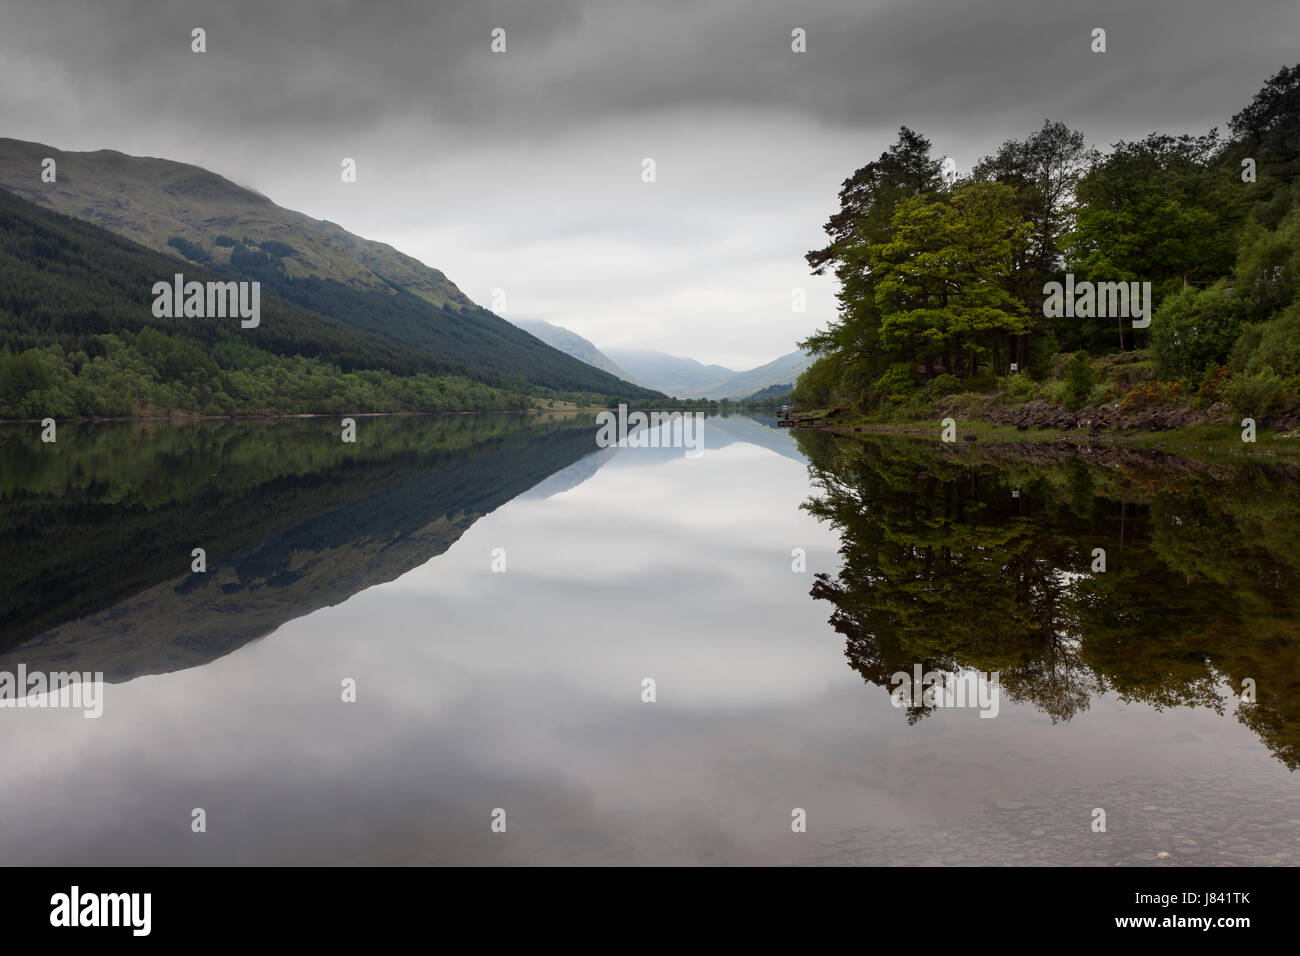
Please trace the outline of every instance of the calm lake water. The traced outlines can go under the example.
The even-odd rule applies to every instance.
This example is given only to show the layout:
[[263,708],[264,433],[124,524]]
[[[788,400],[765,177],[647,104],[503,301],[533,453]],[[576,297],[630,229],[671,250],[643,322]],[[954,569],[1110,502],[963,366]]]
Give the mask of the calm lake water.
[[[0,864],[595,864],[1294,864],[1300,857],[1300,607],[1300,473],[1264,455],[1205,466],[1163,454],[1029,445],[1007,450],[913,439],[859,441],[778,429],[772,419],[710,417],[698,458],[678,448],[597,448],[592,417],[359,419],[357,444],[342,444],[336,420],[201,424],[61,426],[55,445],[41,445],[36,425],[0,428],[0,672],[103,671],[107,684],[98,720],[71,708],[0,708]],[[975,707],[895,707],[893,674],[916,669],[999,675],[996,717]],[[193,548],[206,550],[206,572],[192,572]],[[194,809],[206,812],[206,832],[192,832]]]

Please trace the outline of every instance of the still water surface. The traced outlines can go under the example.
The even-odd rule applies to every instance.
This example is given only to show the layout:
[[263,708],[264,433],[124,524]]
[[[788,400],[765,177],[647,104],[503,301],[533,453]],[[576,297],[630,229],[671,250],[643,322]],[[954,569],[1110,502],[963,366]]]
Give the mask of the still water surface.
[[[1,670],[102,670],[109,682],[99,720],[65,709],[0,709],[0,864],[462,863],[1293,864],[1299,856],[1300,652],[1294,635],[1300,483],[1285,467],[1250,463],[1195,467],[1164,456],[1112,460],[1031,449],[1007,456],[922,442],[862,443],[777,429],[769,419],[710,417],[699,458],[677,449],[597,449],[591,419],[452,418],[362,419],[356,446],[340,444],[334,421],[61,428],[57,446],[41,446],[32,428],[0,430]],[[1000,708],[992,720],[971,709],[908,710],[891,704],[889,675],[914,668],[1001,672]],[[1236,699],[1246,676],[1259,686],[1256,704]],[[191,573],[192,548],[206,548],[207,572]],[[207,833],[191,832],[193,809],[206,811]],[[1107,571],[1091,572],[1095,547],[1106,549]],[[795,807],[806,812],[807,833],[791,832]],[[491,830],[496,809],[506,811],[506,833]]]

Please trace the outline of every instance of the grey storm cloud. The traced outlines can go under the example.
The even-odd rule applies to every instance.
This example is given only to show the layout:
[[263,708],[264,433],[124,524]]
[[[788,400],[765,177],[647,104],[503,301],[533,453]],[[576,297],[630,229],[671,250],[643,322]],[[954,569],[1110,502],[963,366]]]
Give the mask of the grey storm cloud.
[[[1100,148],[1155,131],[1199,133],[1225,124],[1275,71],[1300,59],[1300,9],[1293,0],[1106,2],[879,0],[603,0],[240,0],[156,3],[132,0],[0,0],[0,133],[68,149],[111,148],[200,164],[287,205],[395,246],[444,271],[479,303],[500,287],[509,293],[506,318],[540,318],[571,328],[603,347],[655,348],[740,368],[782,355],[835,314],[833,279],[809,277],[802,254],[819,245],[841,181],[889,146],[901,124],[922,132],[964,172],[1005,140],[1026,136],[1048,119],[1064,121]],[[355,190],[338,189],[338,163],[354,155],[362,172]],[[642,157],[656,157],[659,181],[648,190],[639,179]],[[808,313],[791,314],[791,289],[808,287]],[[190,30],[206,29],[208,52],[191,53]],[[1107,53],[1090,52],[1091,30],[1107,30]],[[789,49],[795,27],[807,30],[807,53]],[[491,30],[506,30],[507,52],[490,51]]]
[[[299,0],[167,3],[50,0],[41,4],[5,3],[2,48],[23,57],[6,60],[5,72],[43,62],[51,83],[41,99],[76,109],[76,101],[117,110],[123,122],[144,111],[180,122],[229,122],[243,129],[307,130],[342,123],[371,124],[386,116],[419,117],[465,129],[499,130],[505,136],[545,134],[612,118],[684,109],[793,113],[832,126],[979,126],[1004,113],[1049,113],[1082,128],[1095,118],[1153,122],[1217,122],[1295,53],[1296,6],[1288,0],[1226,5],[1216,1],[1043,3],[1038,0],[823,2],[756,0],[637,2],[457,0]],[[189,51],[189,31],[197,25],[208,31],[209,52],[199,65]],[[1087,36],[1096,25],[1108,29],[1109,53],[1091,54]],[[790,56],[790,31],[799,26],[808,32],[808,54]],[[488,35],[495,26],[507,30],[507,54],[491,54]]]

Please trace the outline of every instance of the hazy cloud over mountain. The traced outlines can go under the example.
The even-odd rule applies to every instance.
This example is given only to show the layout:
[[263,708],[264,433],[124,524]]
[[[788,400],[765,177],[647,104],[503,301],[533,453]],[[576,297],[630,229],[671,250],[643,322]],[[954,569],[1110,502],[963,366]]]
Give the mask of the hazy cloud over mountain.
[[[826,321],[834,307],[832,281],[809,277],[801,255],[820,240],[841,180],[890,144],[900,123],[920,130],[965,173],[979,156],[1053,117],[1080,129],[1098,147],[1158,129],[1182,133],[1224,124],[1279,67],[1294,62],[1298,10],[1293,0],[1092,3],[1086,12],[1030,0],[958,5],[934,2],[580,2],[349,2],[103,3],[7,0],[0,5],[0,130],[62,148],[110,148],[198,163],[295,208],[395,246],[442,270],[475,300],[491,308],[494,288],[506,292],[501,314],[556,322],[607,347],[657,349],[743,369],[767,362]],[[1108,53],[1089,53],[1089,31],[1108,29]],[[791,312],[791,288],[809,289],[808,312]],[[342,158],[358,160],[358,183],[340,183]],[[790,52],[790,30],[807,29],[808,53]],[[206,28],[208,53],[190,52],[190,30]],[[657,183],[640,181],[642,158],[657,162]],[[494,27],[506,29],[506,53],[488,49]]]

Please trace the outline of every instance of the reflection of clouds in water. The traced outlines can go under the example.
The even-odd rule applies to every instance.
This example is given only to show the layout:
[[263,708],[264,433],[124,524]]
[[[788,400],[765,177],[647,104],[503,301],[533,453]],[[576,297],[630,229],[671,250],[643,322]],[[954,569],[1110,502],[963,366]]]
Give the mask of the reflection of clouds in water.
[[[0,771],[0,856],[11,862],[796,862],[823,852],[819,842],[856,827],[912,826],[985,808],[1002,793],[1047,792],[1135,772],[1175,774],[1185,765],[1258,766],[1258,751],[1241,748],[1242,728],[1204,712],[1156,713],[1104,698],[1076,725],[1054,727],[1033,710],[1006,704],[995,721],[956,711],[908,728],[883,694],[845,667],[842,639],[826,625],[827,606],[808,597],[813,572],[838,568],[838,538],[797,507],[810,493],[803,464],[737,441],[689,461],[673,450],[624,449],[587,478],[548,497],[518,498],[477,522],[448,552],[392,582],[282,626],[276,633],[201,668],[110,686],[103,719],[53,711],[14,721],[0,712],[0,743],[9,759]],[[810,811],[807,840],[788,832],[794,805]],[[499,805],[509,812],[508,834],[490,834],[490,812]],[[809,574],[790,572],[790,548],[807,548]],[[208,811],[209,833],[189,833],[190,809]],[[1199,733],[1197,748],[1169,747],[1171,733]],[[494,546],[508,550],[508,572],[489,571]],[[340,681],[356,678],[358,703],[340,702]],[[656,678],[658,702],[641,703],[640,681]]]
[[[452,548],[447,562],[438,558],[390,585],[362,595],[383,594],[385,616],[417,618],[430,604],[437,605],[440,630],[473,638],[438,648],[480,674],[513,669],[527,659],[543,670],[559,667],[575,685],[574,693],[619,696],[622,681],[648,676],[693,688],[690,695],[677,695],[677,706],[711,706],[722,700],[789,698],[803,677],[817,687],[824,681],[824,660],[807,653],[807,634],[828,634],[824,613],[806,598],[810,575],[790,572],[790,549],[806,547],[812,569],[836,568],[835,538],[796,507],[808,490],[804,468],[750,446],[738,445],[695,461],[676,457],[649,467],[639,465],[641,449],[624,449],[593,479],[545,501],[517,501],[509,508],[509,522],[480,521]],[[495,546],[507,550],[508,572],[492,574],[487,557]],[[484,641],[511,644],[510,654],[484,650]],[[755,468],[763,468],[762,488],[753,486]],[[518,628],[527,627],[527,637],[514,646]],[[638,672],[654,665],[659,673]]]
[[[5,844],[24,832],[23,847],[44,843],[69,861],[96,843],[118,863],[135,859],[182,860],[196,847],[161,822],[171,817],[185,835],[192,806],[208,809],[214,859],[276,858],[306,834],[336,830],[333,813],[351,804],[354,830],[409,826],[398,807],[415,800],[410,783],[452,803],[478,792],[491,809],[503,788],[536,805],[585,806],[583,779],[618,765],[590,733],[617,725],[619,745],[652,751],[663,726],[682,721],[684,712],[789,697],[801,668],[808,688],[825,682],[826,658],[808,652],[799,635],[827,630],[820,613],[806,598],[807,576],[789,573],[790,540],[832,562],[836,542],[795,507],[807,492],[805,469],[745,444],[697,460],[641,458],[642,449],[623,449],[624,462],[547,499],[518,500],[479,521],[449,552],[394,582],[284,625],[275,634],[202,668],[117,685],[98,737],[64,723],[0,724],[0,735],[39,772],[0,778],[0,792],[22,828],[6,828]],[[94,800],[67,785],[46,754],[77,752],[82,773],[100,782]],[[640,679],[648,674],[661,682],[659,704],[640,703]],[[510,554],[507,574],[488,571],[490,549],[501,545]],[[457,832],[462,811],[444,806],[438,832]],[[358,703],[339,701],[341,678],[357,678]],[[58,789],[57,812],[33,797],[45,785]],[[745,491],[757,466],[765,469],[764,494]],[[758,617],[741,604],[756,596],[763,606]],[[563,778],[586,764],[567,795]],[[686,828],[710,830],[706,813]],[[102,829],[109,818],[120,822],[112,837]],[[310,850],[309,859],[329,860],[328,850]],[[53,818],[83,822],[60,830]],[[486,851],[461,847],[468,860]]]

